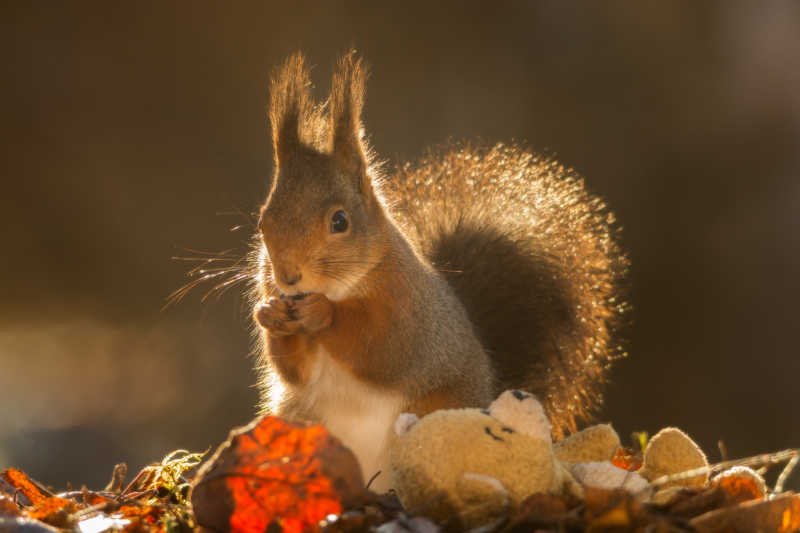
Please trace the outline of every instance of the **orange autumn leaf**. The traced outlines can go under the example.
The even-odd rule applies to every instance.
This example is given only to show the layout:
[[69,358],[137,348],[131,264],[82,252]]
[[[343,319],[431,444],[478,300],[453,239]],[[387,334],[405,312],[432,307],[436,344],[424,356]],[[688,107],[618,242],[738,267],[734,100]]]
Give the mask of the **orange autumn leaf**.
[[45,499],[34,506],[24,510],[25,514],[29,517],[55,526],[62,527],[67,521],[68,515],[78,510],[75,502],[54,496]]
[[123,505],[119,509],[113,516],[116,518],[126,519],[132,522],[124,528],[124,531],[136,532],[143,531],[154,533],[165,531],[165,525],[161,519],[167,511],[163,506],[138,505]]
[[751,474],[747,469],[735,468],[717,477],[714,481],[713,484],[725,492],[728,505],[736,504],[751,500],[762,498],[766,495],[766,488],[763,481],[754,473]]
[[236,508],[230,519],[231,531],[260,533],[275,519],[287,532],[303,530],[305,526],[312,526],[329,514],[337,514],[341,512],[340,502],[328,479],[321,475],[319,459],[312,456],[317,448],[328,444],[329,435],[320,425],[307,428],[292,428],[277,419],[270,419],[241,439],[239,448],[241,460],[233,472],[228,474],[228,485],[234,497]]
[[145,505],[137,506],[139,505],[122,505],[114,516],[118,515],[120,518],[131,519],[143,519],[147,522],[152,524],[158,521],[160,512],[159,509],[153,506]]
[[0,473],[0,476],[8,483],[29,500],[31,504],[36,505],[46,500],[48,496],[37,487],[28,477],[23,471],[13,468],[9,468]]
[[88,506],[92,506],[104,504],[113,501],[111,498],[89,491],[84,491],[81,498],[83,504]]
[[23,514],[29,518],[37,520],[59,527],[66,527],[69,515],[77,509],[75,502],[55,496],[50,496],[43,491],[21,470],[10,468],[0,473],[3,479],[21,493],[32,504],[22,510]]
[[[244,533],[260,533],[273,523],[289,533],[318,529],[318,522],[331,514],[341,514],[344,502],[360,492],[364,482],[355,457],[322,427],[288,422],[277,417],[267,416],[259,422],[232,433],[231,437],[201,469],[192,494],[192,500],[199,523],[220,529]],[[231,506],[225,506],[222,501],[229,501]]]
[[635,452],[629,448],[619,447],[614,457],[611,462],[615,466],[630,471],[635,471],[641,468],[642,464],[642,459],[641,454]]

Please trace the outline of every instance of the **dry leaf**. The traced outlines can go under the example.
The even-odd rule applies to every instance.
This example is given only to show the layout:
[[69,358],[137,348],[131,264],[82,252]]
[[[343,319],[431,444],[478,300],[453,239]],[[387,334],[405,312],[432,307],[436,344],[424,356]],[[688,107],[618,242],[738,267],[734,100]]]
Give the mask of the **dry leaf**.
[[708,512],[691,520],[690,524],[700,533],[748,533],[756,531],[767,531],[779,533],[791,533],[800,529],[800,496],[790,493],[786,493],[769,500],[750,501],[739,505]]
[[734,467],[716,477],[712,481],[712,486],[717,486],[726,493],[726,505],[731,505],[745,502],[751,500],[763,498],[766,494],[766,487],[762,478],[754,471],[746,467]]
[[646,527],[653,531],[675,531],[667,517],[654,513],[652,507],[643,505],[635,496],[625,490],[619,489],[610,490],[587,487],[584,493],[584,515],[586,531],[602,532],[607,531],[633,531],[639,528]]
[[569,514],[569,510],[580,504],[580,500],[541,493],[530,496],[521,502],[518,510],[512,518],[506,530],[510,532],[529,531],[540,529],[548,529],[561,526],[561,528],[578,524],[580,520],[575,516]]
[[33,483],[23,471],[13,468],[9,468],[0,473],[0,477],[27,500],[22,502],[25,505],[35,505],[44,501],[49,496]]
[[320,521],[331,515],[337,515],[347,506],[355,506],[365,495],[361,470],[353,454],[321,426],[287,422],[277,417],[267,416],[233,432],[229,439],[199,471],[191,496],[198,524],[220,531],[261,533],[274,523],[288,533],[318,529]]
[[0,473],[3,480],[9,484],[31,504],[22,510],[24,515],[31,519],[38,520],[57,527],[70,527],[69,515],[78,509],[74,501],[47,494],[21,470],[10,468]]
[[24,513],[30,518],[41,521],[50,525],[61,528],[66,528],[71,526],[70,519],[70,515],[78,510],[74,501],[61,498],[56,496],[52,496],[40,501],[32,507],[25,509]]
[[0,517],[4,516],[8,517],[21,516],[21,511],[18,505],[10,497],[0,494]]

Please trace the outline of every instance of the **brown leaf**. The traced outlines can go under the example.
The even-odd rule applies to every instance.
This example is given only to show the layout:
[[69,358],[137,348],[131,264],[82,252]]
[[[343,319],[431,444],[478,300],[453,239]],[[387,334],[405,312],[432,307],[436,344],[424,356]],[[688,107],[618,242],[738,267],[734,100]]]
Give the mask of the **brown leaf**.
[[732,469],[713,480],[706,489],[682,489],[664,508],[670,515],[684,519],[689,519],[720,508],[734,506],[744,502],[764,497],[766,491],[763,483],[757,475],[748,469]]
[[165,515],[166,509],[160,505],[122,505],[114,515],[124,519],[128,519],[132,521],[125,531],[162,531],[164,526],[160,519]]
[[10,497],[0,494],[0,516],[10,516],[12,517],[21,515],[21,511],[18,505]]
[[512,518],[506,530],[510,532],[535,530],[577,524],[579,520],[576,516],[569,514],[570,509],[581,503],[571,498],[567,499],[559,496],[541,493],[537,493],[530,496],[521,502],[518,510]]
[[691,520],[690,524],[700,533],[747,533],[755,531],[767,531],[779,533],[790,533],[800,529],[800,496],[790,493],[786,493],[769,500],[759,500],[746,502],[739,505],[716,510],[706,513]]
[[66,528],[70,526],[70,515],[78,510],[75,502],[54,496],[52,496],[41,501],[32,507],[24,510],[25,515],[33,519],[38,520],[59,528]]
[[726,501],[725,505],[731,505],[740,503],[751,500],[763,498],[766,494],[766,488],[763,481],[756,473],[749,469],[745,468],[734,468],[713,479],[712,485],[720,488],[725,493]]
[[638,501],[632,494],[625,490],[619,489],[609,490],[584,487],[584,517],[586,521],[587,531],[625,531],[647,526],[656,531],[665,530],[671,530],[665,518],[651,512],[650,508]]
[[548,494],[541,493],[534,494],[525,499],[520,505],[519,514],[542,520],[552,520],[557,518],[566,513],[569,509],[567,502],[562,497]]
[[584,498],[585,516],[589,519],[599,516],[615,508],[631,499],[630,495],[627,491],[619,489],[603,489],[588,487],[584,487]]
[[726,505],[726,495],[724,491],[718,487],[713,487],[702,490],[696,489],[681,489],[676,495],[664,508],[667,513],[672,516],[683,519],[689,519],[702,514]]

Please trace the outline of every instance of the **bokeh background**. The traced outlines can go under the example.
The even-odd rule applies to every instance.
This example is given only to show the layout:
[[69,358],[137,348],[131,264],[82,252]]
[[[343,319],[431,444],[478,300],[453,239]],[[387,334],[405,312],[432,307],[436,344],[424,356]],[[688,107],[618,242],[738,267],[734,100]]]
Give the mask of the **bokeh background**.
[[178,447],[199,451],[221,442],[231,427],[251,420],[257,396],[250,352],[249,312],[236,289],[217,301],[200,303],[200,291],[162,312],[166,296],[185,282],[186,264],[170,259],[191,250],[246,252],[251,216],[265,196],[272,163],[265,114],[269,70],[294,49],[308,53],[319,97],[329,89],[330,66],[338,53],[355,45],[373,66],[364,118],[376,152],[393,162],[415,158],[428,146],[451,139],[524,140],[584,174],[589,188],[607,199],[624,227],[624,243],[632,258],[632,296],[635,312],[630,358],[617,364],[600,419],[612,421],[622,435],[678,424],[696,438],[716,461],[718,440],[724,440],[729,458],[800,446],[797,385],[800,372],[797,303],[800,299],[800,13],[799,2],[557,2],[172,2],[86,3],[4,2],[0,8],[2,183],[0,190],[0,468],[15,465],[55,487],[105,484],[116,461],[137,468]]

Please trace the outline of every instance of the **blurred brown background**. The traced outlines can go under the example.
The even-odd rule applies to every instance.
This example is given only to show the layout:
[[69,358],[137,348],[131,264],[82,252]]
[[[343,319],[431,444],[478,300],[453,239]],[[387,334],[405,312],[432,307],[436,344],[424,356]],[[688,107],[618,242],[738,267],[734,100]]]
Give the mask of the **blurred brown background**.
[[250,420],[256,398],[249,348],[249,314],[235,291],[214,303],[200,304],[198,292],[178,306],[159,312],[166,296],[185,281],[186,265],[169,259],[187,249],[245,251],[249,230],[228,231],[245,223],[264,196],[272,166],[265,112],[268,71],[292,50],[308,53],[319,97],[327,91],[330,66],[337,53],[355,44],[373,65],[365,119],[377,153],[394,161],[416,157],[426,147],[449,139],[524,140],[577,169],[616,210],[631,256],[635,313],[631,357],[616,366],[601,419],[612,420],[622,435],[676,424],[688,431],[718,461],[717,441],[723,439],[732,458],[800,445],[797,405],[800,238],[800,4],[796,2],[558,2],[260,2],[2,3],[0,18],[2,169],[0,214],[0,468],[13,465],[56,487],[105,484],[114,463],[125,460],[134,469],[178,447],[201,450],[221,442],[230,427]]

